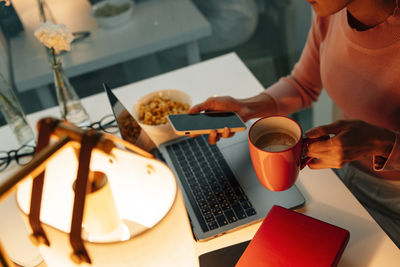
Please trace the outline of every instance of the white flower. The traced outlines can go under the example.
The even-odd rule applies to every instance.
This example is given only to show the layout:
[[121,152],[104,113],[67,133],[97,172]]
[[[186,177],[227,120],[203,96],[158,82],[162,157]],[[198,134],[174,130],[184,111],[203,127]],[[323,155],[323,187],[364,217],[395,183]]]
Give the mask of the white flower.
[[54,49],[56,54],[59,54],[62,50],[70,51],[70,44],[74,38],[72,34],[64,24],[55,24],[49,21],[40,24],[38,28],[34,33],[35,37],[47,47]]

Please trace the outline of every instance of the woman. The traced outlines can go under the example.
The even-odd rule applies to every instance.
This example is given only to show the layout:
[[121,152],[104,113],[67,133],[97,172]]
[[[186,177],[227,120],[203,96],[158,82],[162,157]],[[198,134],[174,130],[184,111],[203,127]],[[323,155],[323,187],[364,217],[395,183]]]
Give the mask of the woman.
[[[314,128],[305,133],[309,137],[316,137],[329,134],[333,136],[330,140],[317,142],[309,146],[308,156],[316,158],[309,164],[309,168],[338,168],[342,179],[353,193],[400,248],[400,51],[400,10],[398,0],[307,0],[312,6],[316,14],[302,55],[289,76],[283,78],[260,94],[247,99],[235,99],[230,96],[210,98],[192,108],[190,112],[194,113],[206,110],[234,110],[245,120],[252,118],[277,114],[290,114],[311,105],[317,99],[323,87],[342,112],[345,119],[330,124]],[[213,132],[209,136],[209,143],[214,143],[221,137]],[[232,135],[227,128],[222,137],[228,137]]]

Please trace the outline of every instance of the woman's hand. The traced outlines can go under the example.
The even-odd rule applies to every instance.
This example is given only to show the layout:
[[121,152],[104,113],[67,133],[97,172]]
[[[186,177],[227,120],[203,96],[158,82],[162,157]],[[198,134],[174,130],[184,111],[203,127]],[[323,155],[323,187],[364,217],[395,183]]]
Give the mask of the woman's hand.
[[206,101],[196,105],[192,107],[189,111],[190,114],[197,113],[203,111],[229,111],[236,112],[244,121],[248,121],[249,112],[245,104],[241,101],[230,96],[222,96],[220,97],[209,97]]
[[[203,111],[229,111],[236,112],[245,122],[250,119],[256,117],[260,117],[264,115],[271,115],[276,113],[276,105],[274,100],[268,94],[262,93],[258,95],[250,98],[244,99],[237,99],[230,96],[210,97],[205,101],[192,107],[189,111],[190,114],[197,113]],[[232,137],[235,133],[230,132],[229,128],[224,128],[224,131],[221,135],[214,130],[210,132],[208,140],[210,144],[214,145],[221,137],[225,138]],[[195,137],[195,135],[191,135],[191,137]]]
[[389,130],[369,124],[360,120],[340,120],[330,124],[314,128],[306,132],[306,136],[310,138],[315,138],[328,135],[335,135],[329,139],[313,143],[308,146],[307,156],[314,158],[308,165],[311,169],[330,168],[340,168],[345,164],[352,161],[357,160],[368,155],[377,155],[387,157],[390,153],[395,141],[395,134]]

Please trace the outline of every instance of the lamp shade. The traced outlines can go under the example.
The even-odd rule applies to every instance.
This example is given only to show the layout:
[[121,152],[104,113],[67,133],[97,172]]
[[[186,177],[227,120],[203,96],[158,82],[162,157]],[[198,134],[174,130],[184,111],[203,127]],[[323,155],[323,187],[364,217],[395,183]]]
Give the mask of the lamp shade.
[[[47,164],[43,190],[40,219],[51,246],[39,245],[39,249],[47,266],[161,266],[198,266],[198,262],[194,247],[193,236],[181,193],[173,173],[165,164],[157,160],[149,158],[115,147],[107,154],[98,149],[93,150],[90,165],[90,171],[102,174],[108,179],[102,181],[99,189],[87,194],[82,229],[84,244],[92,262],[91,265],[85,262],[78,264],[71,260],[72,249],[69,242],[69,238],[74,198],[74,182],[77,174],[78,162],[74,146],[70,145],[61,149]],[[17,195],[17,203],[25,218],[28,216],[31,196],[32,180],[28,178],[18,186]]]

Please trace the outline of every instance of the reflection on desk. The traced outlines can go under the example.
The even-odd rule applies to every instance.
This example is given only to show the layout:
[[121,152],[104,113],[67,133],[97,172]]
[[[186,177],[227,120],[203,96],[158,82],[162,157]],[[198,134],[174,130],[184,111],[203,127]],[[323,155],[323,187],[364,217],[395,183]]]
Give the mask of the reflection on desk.
[[[136,58],[147,55],[180,45],[185,45],[189,63],[199,62],[200,58],[196,40],[211,34],[211,28],[208,22],[189,0],[176,0],[164,1],[156,0],[140,2],[135,5],[135,9],[132,19],[123,26],[111,29],[103,29],[99,27],[94,19],[89,13],[90,5],[88,1],[74,0],[64,1],[46,0],[47,4],[56,22],[65,24],[71,32],[88,31],[92,34],[87,38],[72,45],[71,51],[63,56],[63,63],[67,76],[72,77]],[[33,34],[39,23],[39,13],[35,0],[14,0],[13,4],[20,16],[25,29],[22,33],[15,37],[10,39],[10,46],[15,84],[19,93],[38,88],[39,97],[45,101],[49,96],[45,86],[51,83],[53,79],[45,50],[41,44],[36,39]]]

